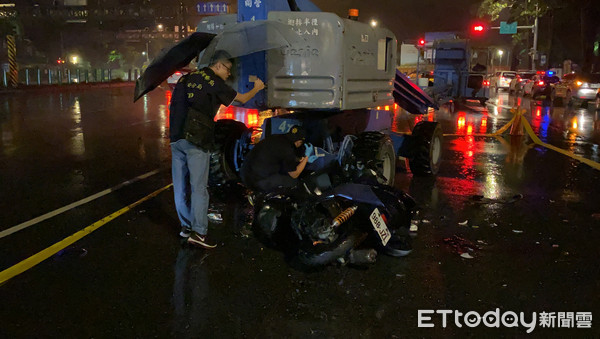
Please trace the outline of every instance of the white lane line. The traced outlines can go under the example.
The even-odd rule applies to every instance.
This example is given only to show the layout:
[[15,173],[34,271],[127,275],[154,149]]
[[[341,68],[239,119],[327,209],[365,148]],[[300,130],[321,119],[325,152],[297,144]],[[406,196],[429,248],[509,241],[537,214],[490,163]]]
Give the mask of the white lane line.
[[62,213],[74,208],[82,205],[101,197],[133,183],[147,178],[160,172],[157,168],[156,170],[146,173],[124,182],[113,187],[102,191],[90,196],[40,216],[12,227],[1,232],[0,233],[0,239],[14,233]]

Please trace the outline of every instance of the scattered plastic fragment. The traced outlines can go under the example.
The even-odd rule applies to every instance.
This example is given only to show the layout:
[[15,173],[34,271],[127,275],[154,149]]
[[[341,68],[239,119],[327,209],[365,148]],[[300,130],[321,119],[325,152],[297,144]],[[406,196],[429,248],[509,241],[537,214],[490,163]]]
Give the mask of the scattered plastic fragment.
[[515,233],[519,233],[517,234],[524,233],[522,232],[524,231],[520,230],[513,229],[512,232]]
[[488,245],[487,244],[485,241],[481,240],[477,240],[477,243],[484,245]]
[[56,258],[67,257],[77,256],[82,257],[86,256],[88,252],[85,248],[77,247],[69,247],[64,249],[57,252],[54,257]]
[[479,226],[477,225],[474,225],[470,227],[474,228],[479,228]]
[[415,224],[411,224],[409,230],[411,232],[417,232],[418,230],[418,226]]
[[422,219],[421,222],[426,224],[430,223],[430,221],[426,219]]
[[550,199],[549,201],[550,203],[554,203],[555,201]]
[[490,227],[496,227],[499,226],[495,223],[492,223],[491,222]]
[[552,246],[553,248],[557,248],[560,246],[557,244],[553,244]]
[[249,238],[249,237],[252,233],[252,231],[249,225],[245,227],[242,227],[241,232],[240,230],[240,235],[245,238]]
[[468,224],[468,220],[466,220],[462,222],[457,223],[461,226],[466,226]]
[[462,253],[460,256],[463,258],[470,259],[472,259],[475,258],[468,253]]
[[220,213],[209,213],[208,215],[208,219],[214,222],[222,222],[222,217]]
[[396,277],[400,278],[405,277],[405,274],[396,274]]

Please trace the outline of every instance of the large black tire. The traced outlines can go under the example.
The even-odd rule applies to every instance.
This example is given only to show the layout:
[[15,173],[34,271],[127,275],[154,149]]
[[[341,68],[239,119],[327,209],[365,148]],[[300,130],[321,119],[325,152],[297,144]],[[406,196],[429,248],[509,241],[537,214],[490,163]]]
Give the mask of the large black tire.
[[253,232],[258,239],[264,244],[269,247],[277,249],[287,253],[291,252],[295,253],[298,241],[290,226],[290,210],[291,202],[284,197],[275,196],[259,202],[255,207],[255,214],[252,226]]
[[371,169],[377,173],[377,179],[379,183],[391,186],[394,184],[396,169],[396,155],[394,149],[393,143],[389,136],[379,132],[362,132],[354,142],[354,146],[352,152],[358,164],[359,162],[367,170]]
[[433,122],[423,121],[414,126],[409,144],[411,148],[409,151],[409,166],[412,173],[416,175],[426,176],[429,175],[436,175],[438,172],[442,156],[443,134],[441,128],[438,122]]
[[236,157],[241,156],[235,152],[240,140],[244,134],[248,132],[248,128],[242,123],[234,120],[224,119],[216,122],[215,129],[215,143],[218,149],[211,154],[209,178],[209,186],[216,186],[224,184],[229,181],[239,181],[239,167],[236,169]]

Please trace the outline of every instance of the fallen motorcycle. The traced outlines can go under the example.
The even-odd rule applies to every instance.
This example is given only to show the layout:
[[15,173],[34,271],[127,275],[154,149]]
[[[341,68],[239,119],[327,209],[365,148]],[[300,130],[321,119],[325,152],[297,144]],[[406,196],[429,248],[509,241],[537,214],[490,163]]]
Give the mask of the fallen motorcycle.
[[257,237],[268,246],[283,251],[291,264],[309,268],[319,267],[333,263],[369,264],[374,262],[378,253],[399,257],[409,254],[412,250],[412,240],[409,231],[415,203],[413,199],[404,192],[376,182],[377,172],[362,166],[339,166],[353,161],[338,162],[332,160],[327,167],[305,177],[297,187],[265,194],[253,194],[252,198],[255,211],[253,230]]

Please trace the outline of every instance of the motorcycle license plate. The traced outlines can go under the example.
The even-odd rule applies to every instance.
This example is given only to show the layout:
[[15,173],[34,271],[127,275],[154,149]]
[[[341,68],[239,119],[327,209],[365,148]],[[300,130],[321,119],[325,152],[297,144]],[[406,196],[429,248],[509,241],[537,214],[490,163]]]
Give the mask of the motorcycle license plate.
[[381,240],[383,245],[385,246],[391,238],[391,234],[386,224],[381,215],[381,214],[376,207],[370,216],[370,220],[374,228]]

